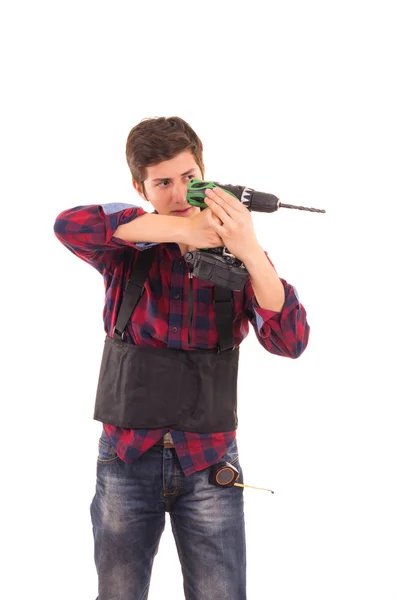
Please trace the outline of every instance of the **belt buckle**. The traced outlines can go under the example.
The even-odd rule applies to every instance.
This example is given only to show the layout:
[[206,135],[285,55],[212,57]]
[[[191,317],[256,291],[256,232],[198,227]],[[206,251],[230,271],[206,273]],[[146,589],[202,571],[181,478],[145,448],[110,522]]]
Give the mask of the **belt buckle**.
[[162,438],[164,447],[166,448],[170,448],[174,447],[170,433],[171,432],[167,432]]

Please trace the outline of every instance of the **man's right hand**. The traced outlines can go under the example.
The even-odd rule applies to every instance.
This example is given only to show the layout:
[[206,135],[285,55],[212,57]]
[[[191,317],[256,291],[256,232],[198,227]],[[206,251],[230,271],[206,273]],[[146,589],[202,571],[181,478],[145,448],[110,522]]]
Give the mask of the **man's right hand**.
[[186,243],[190,247],[199,248],[209,248],[224,247],[223,241],[215,231],[214,228],[214,223],[222,224],[221,220],[213,214],[211,210],[205,209],[198,214],[187,221],[187,236]]

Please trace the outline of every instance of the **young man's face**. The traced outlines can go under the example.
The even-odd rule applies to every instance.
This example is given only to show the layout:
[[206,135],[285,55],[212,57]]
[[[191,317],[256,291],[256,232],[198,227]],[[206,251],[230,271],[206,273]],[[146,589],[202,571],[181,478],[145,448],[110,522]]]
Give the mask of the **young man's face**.
[[144,183],[147,199],[143,193],[142,187],[133,179],[133,186],[144,200],[148,199],[159,214],[189,218],[193,217],[200,212],[200,208],[192,206],[187,202],[186,197],[188,182],[194,178],[203,180],[204,176],[196,162],[191,152],[188,150],[179,154],[171,160],[164,161],[156,165],[147,168],[147,177]]

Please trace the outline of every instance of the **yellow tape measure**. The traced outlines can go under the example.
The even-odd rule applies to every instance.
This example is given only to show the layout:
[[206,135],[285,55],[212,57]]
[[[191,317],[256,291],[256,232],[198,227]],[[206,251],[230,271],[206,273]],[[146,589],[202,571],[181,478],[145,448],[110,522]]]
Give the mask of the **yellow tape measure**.
[[252,488],[271,492],[274,495],[274,491],[270,489],[247,485],[235,482],[239,479],[239,473],[237,468],[233,465],[227,462],[221,462],[212,466],[209,478],[209,483],[223,487],[231,487],[235,486]]

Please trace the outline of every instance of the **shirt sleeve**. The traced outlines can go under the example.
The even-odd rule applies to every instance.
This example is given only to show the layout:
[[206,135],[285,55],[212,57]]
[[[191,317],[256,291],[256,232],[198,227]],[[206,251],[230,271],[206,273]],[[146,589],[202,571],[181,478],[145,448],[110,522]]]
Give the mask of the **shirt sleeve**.
[[114,233],[120,225],[133,221],[137,217],[147,214],[141,207],[122,203],[110,203],[108,204],[79,206],[63,211],[57,216],[54,226],[54,232],[59,241],[69,250],[77,256],[95,268],[102,274],[111,270],[121,251],[128,247],[141,251],[158,243],[139,243],[130,242],[114,237]]
[[[310,327],[307,321],[305,308],[300,302],[296,288],[284,279],[280,278],[285,290],[285,301],[281,311],[277,312],[262,308],[258,305],[250,279],[245,284],[245,311],[255,331],[259,343],[270,353],[291,358],[298,358],[306,349],[309,339]],[[273,264],[265,251],[266,255],[274,268]]]

